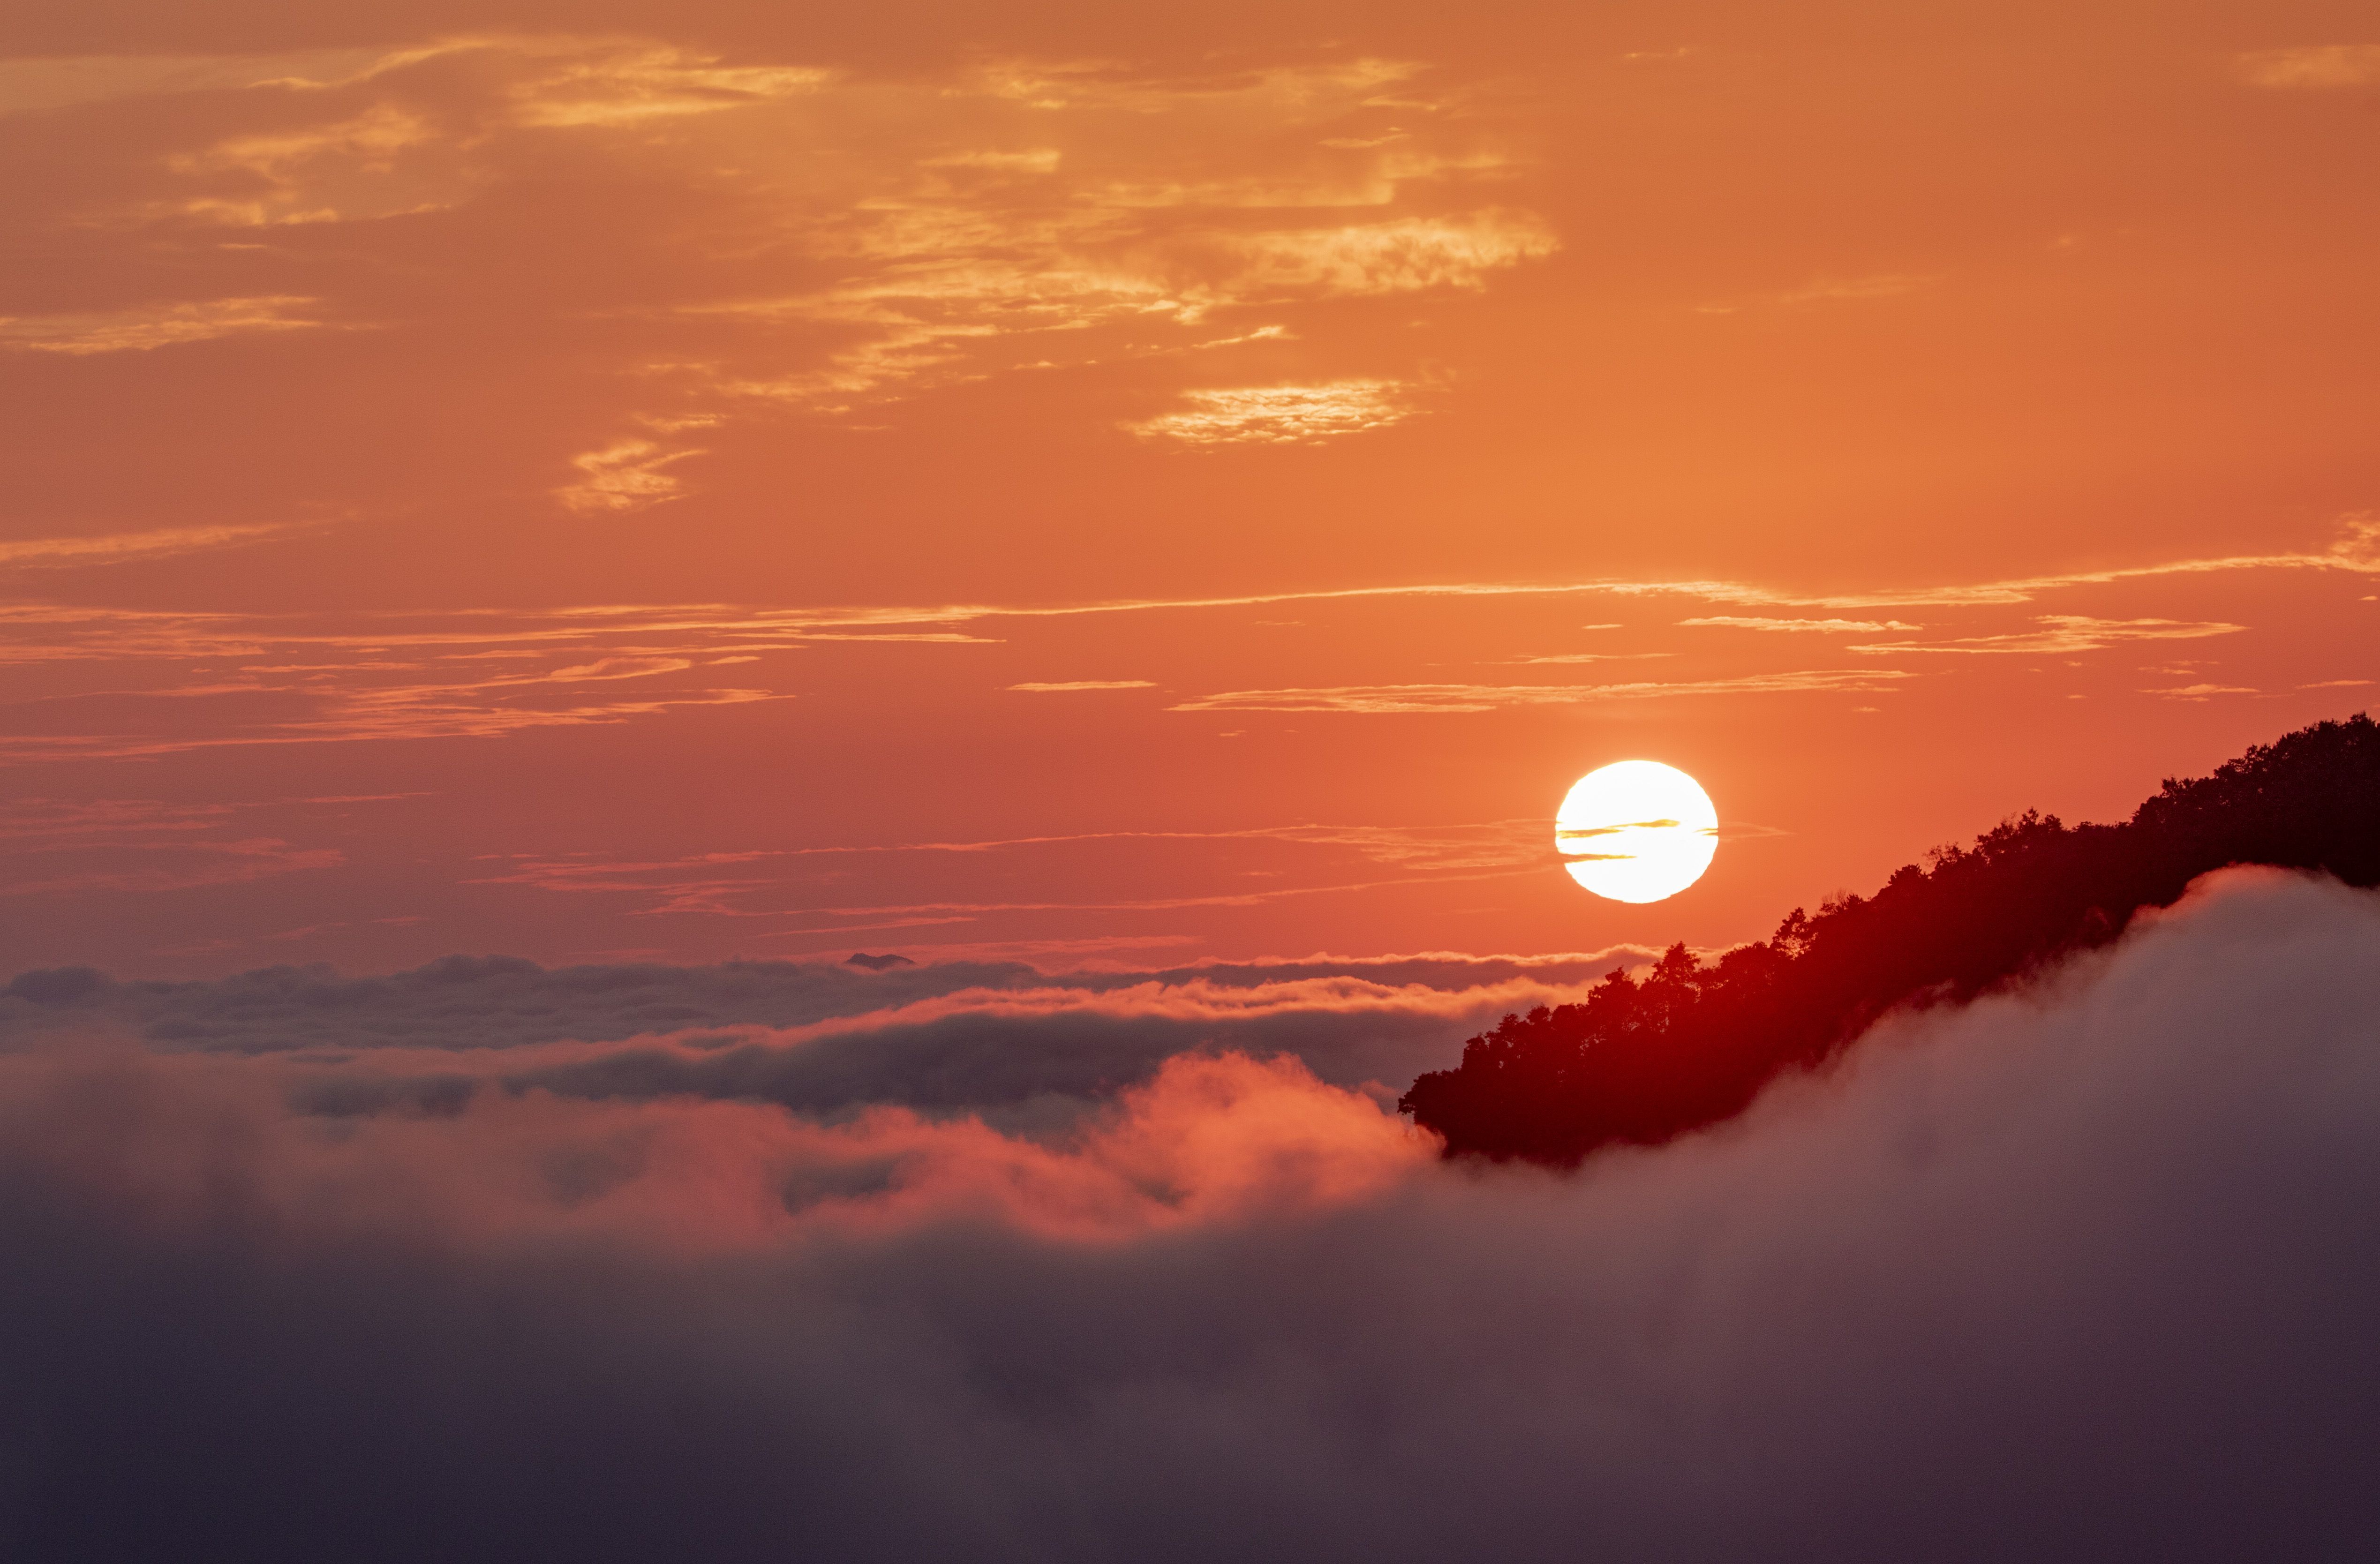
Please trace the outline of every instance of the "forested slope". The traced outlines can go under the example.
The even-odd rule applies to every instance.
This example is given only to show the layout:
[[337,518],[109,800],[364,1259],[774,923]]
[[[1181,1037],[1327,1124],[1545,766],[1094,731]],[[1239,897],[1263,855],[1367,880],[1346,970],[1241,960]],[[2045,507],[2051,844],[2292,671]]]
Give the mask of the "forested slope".
[[2195,876],[2236,863],[2325,870],[2357,887],[2380,884],[2380,729],[2362,714],[2300,730],[2192,781],[2168,781],[2123,824],[2072,827],[2029,810],[1977,838],[1972,847],[1936,849],[1925,867],[1906,865],[1876,892],[1791,913],[1770,940],[1736,948],[1706,964],[1676,945],[1640,980],[1616,968],[1580,1003],[1506,1016],[1494,1030],[1468,1040],[1459,1067],[1419,1076],[1399,1106],[1445,1139],[1448,1155],[1570,1163],[1611,1142],[1656,1143],[1738,1113],[1779,1073],[1821,1063],[1893,1006],[1971,998],[2060,955],[2114,940],[2136,910],[2172,903]]

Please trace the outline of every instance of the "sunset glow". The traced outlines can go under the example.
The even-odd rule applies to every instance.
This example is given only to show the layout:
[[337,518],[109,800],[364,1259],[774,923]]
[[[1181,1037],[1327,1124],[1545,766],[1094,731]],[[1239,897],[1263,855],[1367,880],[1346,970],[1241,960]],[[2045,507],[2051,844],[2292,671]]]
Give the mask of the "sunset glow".
[[0,1557],[364,1564],[1493,1560],[2299,1559],[2369,1551],[2380,1092],[2380,10],[2372,0],[82,0],[8,7],[0,72]]
[[[0,133],[27,170],[79,149],[8,204],[15,295],[0,303],[13,503],[1,541],[9,867],[17,959],[188,976],[293,960],[381,971],[477,949],[554,961],[832,957],[870,942],[920,956],[1190,960],[1316,951],[1573,950],[1676,938],[1716,947],[2032,801],[2083,818],[2380,687],[2366,248],[2366,44],[2192,35],[2143,48],[1906,18],[1860,44],[1795,45],[1750,10],[1482,26],[1290,12],[1186,32],[1151,19],[799,22],[636,7],[603,19],[256,22],[215,43],[94,18],[0,60]],[[1730,800],[1731,843],[1691,899],[1585,899],[1541,855],[1544,805],[1588,753],[1661,754]]]

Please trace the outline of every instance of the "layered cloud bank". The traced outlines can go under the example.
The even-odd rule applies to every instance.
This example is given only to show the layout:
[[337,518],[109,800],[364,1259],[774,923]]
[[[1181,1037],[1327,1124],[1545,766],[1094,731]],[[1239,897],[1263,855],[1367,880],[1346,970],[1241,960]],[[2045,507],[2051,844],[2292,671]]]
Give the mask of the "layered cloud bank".
[[[1451,1167],[1370,1097],[1287,1059],[1178,1054],[1056,1131],[1028,1134],[888,1100],[820,1119],[732,1092],[612,1099],[485,1083],[445,1104],[310,1112],[331,1078],[379,1079],[397,1048],[257,1051],[39,1043],[0,1062],[2,1540],[35,1558],[2027,1558],[2345,1557],[2379,1518],[2367,1477],[2380,1443],[2380,1268],[2368,1217],[2380,1194],[2380,897],[2274,873],[2233,872],[2038,990],[1887,1024],[1828,1078],[1790,1084],[1723,1132],[1591,1162],[1575,1177]],[[739,1046],[797,1057],[835,1033]],[[1336,1024],[1359,1037],[1383,1013],[1351,1006]]]
[[0,990],[0,1051],[128,1044],[159,1053],[253,1056],[306,1111],[346,1115],[459,1107],[476,1092],[546,1092],[575,1098],[725,1097],[825,1115],[893,1105],[941,1117],[976,1113],[1010,1128],[1066,1126],[1184,1052],[1292,1057],[1324,1083],[1364,1089],[1385,1103],[1418,1071],[1451,1062],[1465,1035],[1506,1011],[1578,999],[1603,972],[1649,959],[1651,952],[1621,946],[1598,953],[1528,958],[1431,955],[1046,974],[1021,963],[954,962],[874,970],[848,964],[756,962],[706,967],[619,964],[548,969],[520,959],[456,957],[385,977],[343,978],[322,968],[275,967],[210,981],[119,983],[88,968],[23,973]]

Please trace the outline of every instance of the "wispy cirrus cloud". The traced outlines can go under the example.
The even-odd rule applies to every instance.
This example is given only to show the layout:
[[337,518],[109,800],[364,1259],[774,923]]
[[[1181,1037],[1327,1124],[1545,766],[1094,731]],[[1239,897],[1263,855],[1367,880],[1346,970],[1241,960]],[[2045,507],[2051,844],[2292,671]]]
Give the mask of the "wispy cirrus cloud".
[[[692,685],[670,677],[698,669],[698,660],[650,647],[604,649],[575,637],[560,645],[531,636],[529,646],[504,647],[502,633],[367,637],[256,633],[258,626],[224,616],[30,609],[0,606],[0,624],[66,634],[45,645],[21,640],[0,653],[21,664],[64,661],[166,662],[169,677],[150,685],[68,690],[12,702],[19,720],[38,709],[45,722],[0,736],[0,761],[144,758],[204,749],[445,737],[498,737],[532,729],[611,724],[683,709],[785,698],[773,689]],[[211,727],[158,720],[140,728],[123,726],[125,710],[225,702],[233,714]],[[257,658],[298,648],[314,649],[316,661],[248,661],[229,670],[179,668],[199,658]],[[488,665],[491,650],[545,664],[475,677],[454,677]],[[588,687],[649,680],[669,681],[652,693],[589,695]],[[87,723],[72,720],[82,707],[100,713]]]
[[228,525],[160,528],[89,536],[0,540],[0,566],[21,568],[67,567],[111,564],[256,544],[286,536],[297,530],[295,527],[271,524]]
[[[374,51],[336,51],[245,60],[154,61],[145,72],[111,69],[107,61],[61,61],[53,67],[64,82],[113,83],[119,91],[85,91],[79,101],[199,90],[237,93],[258,124],[171,154],[166,163],[190,188],[157,195],[145,212],[241,227],[348,222],[449,210],[503,181],[526,136],[559,131],[608,132],[760,105],[817,90],[832,73],[808,67],[729,65],[700,50],[634,39],[492,34],[461,36]],[[28,91],[41,91],[38,73],[29,73]]]
[[[783,611],[771,621],[782,624],[843,625],[932,623],[957,624],[990,618],[1050,618],[1406,599],[1446,600],[1585,596],[1698,598],[1716,604],[1812,609],[1986,608],[2021,606],[2063,590],[2168,577],[2276,571],[2338,572],[2353,576],[2380,576],[2380,522],[2360,514],[2342,518],[2336,541],[2323,550],[2196,557],[2101,569],[1970,582],[1940,582],[1897,588],[1830,592],[1717,578],[1599,577],[1565,581],[1438,581],[1373,587],[1330,588],[1191,597],[1138,597],[1071,603],[951,603],[934,606],[862,606]],[[586,610],[633,614],[655,610]]]
[[[686,707],[772,699],[779,693],[763,679],[715,688],[702,670],[825,645],[880,642],[976,649],[1002,644],[982,629],[1139,614],[1222,612],[1291,605],[1458,604],[1576,596],[1698,598],[1717,608],[1928,604],[1981,614],[2097,586],[2257,571],[2380,574],[2372,521],[2356,516],[2327,550],[2189,559],[2088,572],[1859,593],[1814,592],[1724,580],[1464,581],[1067,602],[966,602],[798,606],[704,603],[606,603],[528,611],[480,609],[351,616],[334,625],[303,616],[115,608],[24,600],[0,603],[0,662],[21,668],[154,667],[153,676],[59,691],[44,711],[83,696],[250,702],[236,729],[214,736],[226,744],[514,733],[542,725],[634,721]],[[1694,678],[1588,685],[1540,685],[1393,678],[1225,689],[1172,704],[1177,711],[1445,712],[1702,696],[1875,690],[1914,675],[1904,670],[1766,670],[1724,664]],[[2221,620],[2035,613],[2013,629],[1984,623],[1968,635],[1853,644],[1867,656],[2089,654],[2119,645],[2229,636],[2242,627]],[[120,726],[132,705],[118,704],[8,741],[14,758],[165,753],[198,741]],[[29,564],[250,540],[203,528],[91,544],[39,540],[18,544]],[[1719,614],[1696,626],[1763,630],[1814,622],[1834,634],[1892,621]],[[650,684],[652,696],[574,703],[563,692],[624,682]],[[1009,683],[1135,687],[1135,680],[1014,680]],[[490,661],[515,665],[494,680],[477,676]],[[266,719],[251,704],[265,697],[285,708]],[[1614,655],[1552,653],[1553,662]]]
[[491,40],[480,47],[545,54],[549,64],[509,85],[516,123],[535,128],[639,127],[652,122],[758,107],[817,92],[835,79],[833,71],[808,66],[728,66],[717,55],[684,46],[650,42],[584,43],[557,40],[541,49],[534,40]]
[[[861,339],[816,369],[780,378],[728,378],[718,384],[734,394],[826,405],[984,370],[979,358],[1012,338],[1045,352],[1065,340],[1049,334],[1128,324],[1149,333],[1198,325],[1216,310],[1279,306],[1305,300],[1483,288],[1492,273],[1552,252],[1552,233],[1534,215],[1493,210],[1455,219],[1410,219],[1255,233],[1191,231],[1160,237],[1149,230],[1179,220],[1141,208],[1036,210],[1009,223],[976,210],[988,192],[974,184],[922,204],[892,203],[870,211],[838,241],[833,224],[808,242],[830,259],[862,263],[854,277],[812,294],[687,306],[687,315],[776,325],[840,327]],[[926,169],[962,167],[1060,187],[1034,192],[1039,204],[1066,198],[1056,152],[980,153],[925,161]],[[1281,339],[1285,329],[1273,324],[1224,338],[1178,336],[1155,351],[1180,353]]]
[[1413,217],[1363,224],[1280,231],[1232,237],[1223,246],[1239,261],[1228,284],[1232,293],[1260,303],[1266,296],[1346,297],[1440,289],[1478,290],[1494,273],[1552,254],[1560,245],[1549,224],[1534,213],[1491,209],[1451,218]]
[[320,329],[325,324],[314,308],[320,301],[310,297],[265,296],[147,304],[115,310],[0,318],[0,347],[23,352],[79,357],[123,352],[140,352],[247,334],[270,334]]
[[1143,680],[1087,680],[1060,682],[1030,682],[1013,684],[1004,687],[1011,692],[1032,693],[1066,693],[1090,691],[1155,688],[1153,682]]
[[[1496,274],[1553,252],[1560,241],[1541,214],[1513,206],[1500,188],[1522,160],[1483,132],[1431,122],[1454,96],[1417,65],[1361,59],[1171,76],[1118,65],[1000,64],[970,67],[930,86],[837,80],[800,105],[807,132],[826,135],[844,106],[865,107],[870,142],[846,155],[865,184],[773,166],[752,176],[788,212],[782,247],[790,268],[822,277],[797,291],[687,302],[675,314],[690,322],[730,321],[775,332],[787,361],[693,358],[668,369],[706,392],[837,414],[989,375],[1209,353],[1287,337],[1281,322],[1237,323],[1219,333],[1207,323],[1218,314],[1342,299],[1478,291]],[[1399,113],[1425,121],[1387,138],[1330,134]],[[1164,127],[1195,121],[1201,128],[1195,152]],[[1341,430],[1309,419],[1308,437]]]
[[1414,415],[1402,383],[1374,378],[1329,382],[1189,391],[1183,394],[1184,407],[1127,425],[1138,435],[1197,445],[1315,443],[1340,436],[1387,428]]
[[2255,51],[2239,56],[2241,76],[2253,86],[2278,89],[2314,90],[2350,88],[2380,83],[2380,43],[2298,46]]
[[[1417,63],[1355,56],[1168,69],[1118,62],[978,60],[915,76],[882,76],[632,36],[482,32],[358,50],[265,56],[0,63],[0,104],[80,103],[84,114],[140,117],[134,100],[199,93],[142,175],[54,218],[79,230],[331,226],[460,212],[516,182],[541,180],[556,154],[698,186],[717,199],[682,232],[653,236],[685,264],[667,302],[616,301],[599,312],[640,322],[644,345],[610,368],[716,413],[844,415],[1014,371],[1254,353],[1293,334],[1281,321],[1210,318],[1351,299],[1469,293],[1559,247],[1546,217],[1515,202],[1512,177],[1529,157],[1497,127],[1492,90]],[[321,323],[342,303],[255,294],[147,303],[12,323],[19,346],[91,353]],[[1335,404],[1202,420],[1203,435],[1319,438],[1392,419],[1384,400],[1356,410],[1343,367],[1319,366],[1293,384],[1340,387]],[[565,503],[590,511],[636,508],[665,495],[664,475],[627,461],[559,486]],[[754,291],[757,277],[793,278],[780,292]]]
[[572,458],[572,464],[582,477],[554,492],[567,509],[582,513],[623,513],[644,509],[680,497],[686,489],[682,479],[667,469],[678,462],[705,454],[698,448],[667,449],[649,439],[630,437]]
[[2324,550],[2196,557],[2094,570],[2011,577],[1973,583],[1947,582],[1858,591],[1814,591],[1718,578],[1603,577],[1567,581],[1449,581],[1185,598],[1136,598],[1073,604],[954,605],[934,610],[853,610],[876,616],[905,612],[922,618],[1039,617],[1244,607],[1387,599],[1476,599],[1606,595],[1617,597],[1689,597],[1729,605],[1819,609],[1979,608],[2019,606],[2057,591],[2167,577],[2272,571],[2338,572],[2358,576],[2380,576],[2380,523],[2361,513],[2342,518],[2336,540]]
[[2263,692],[2252,686],[2222,685],[2209,682],[2202,682],[2185,685],[2147,689],[2141,693],[2159,696],[2170,699],[2189,701],[2204,701],[2214,697],[2227,695],[2256,695]]
[[1696,314],[1730,316],[1750,309],[1801,309],[1899,297],[1929,290],[1943,281],[1939,276],[1900,273],[1879,273],[1844,278],[1821,278],[1795,287],[1751,298],[1708,303],[1696,307]]
[[2034,616],[2039,630],[1924,641],[1899,641],[1854,645],[1850,649],[1864,653],[2070,654],[2095,651],[2121,642],[2205,638],[2240,633],[2247,627],[2224,622],[2193,622],[2161,619],[2114,620],[2070,614]]
[[1580,705],[1671,697],[1741,696],[1805,693],[1876,693],[1916,675],[1897,670],[1803,671],[1705,680],[1579,685],[1520,685],[1469,684],[1413,684],[1232,691],[1207,696],[1169,708],[1177,711],[1262,711],[1364,714],[1423,714],[1472,713],[1515,708]]
[[15,114],[91,103],[196,92],[236,91],[267,86],[312,85],[369,71],[388,58],[384,50],[363,47],[242,55],[117,55],[0,59],[0,114]]
[[1512,665],[1578,665],[1614,661],[1666,660],[1679,654],[1668,651],[1647,651],[1626,653],[1565,653],[1524,656],[1502,661]]
[[1681,626],[1737,628],[1771,633],[1842,634],[1918,630],[1923,626],[1896,620],[1875,621],[1837,618],[1817,619],[1784,617],[1720,615],[1691,618],[1677,621]]

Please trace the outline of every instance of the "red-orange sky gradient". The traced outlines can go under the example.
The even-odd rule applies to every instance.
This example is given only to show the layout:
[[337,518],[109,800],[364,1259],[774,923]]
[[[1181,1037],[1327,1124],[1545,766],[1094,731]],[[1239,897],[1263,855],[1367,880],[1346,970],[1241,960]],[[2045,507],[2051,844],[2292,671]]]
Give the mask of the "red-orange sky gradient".
[[[164,976],[314,961],[370,972],[473,951],[553,962],[904,953],[1167,965],[1263,954],[1564,952],[1737,940],[2029,805],[2087,819],[2380,689],[2380,21],[2368,4],[1624,6],[759,6],[709,1],[49,6],[0,30],[0,457],[8,478],[0,552],[0,917],[12,969],[72,963]],[[1667,760],[1704,782],[1724,822],[1711,873],[1673,901],[1632,908],[1582,892],[1552,851],[1552,810],[1578,775],[1626,757]]]

